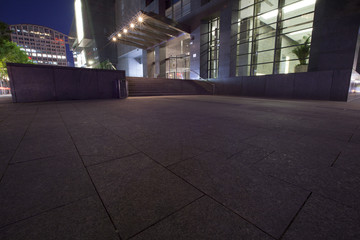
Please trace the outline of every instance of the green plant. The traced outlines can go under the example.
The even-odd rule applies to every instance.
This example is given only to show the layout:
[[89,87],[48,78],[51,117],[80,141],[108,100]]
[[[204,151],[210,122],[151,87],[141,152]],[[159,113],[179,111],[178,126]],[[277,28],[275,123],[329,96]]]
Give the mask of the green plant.
[[21,51],[20,47],[15,43],[10,41],[10,35],[11,31],[10,31],[8,26],[6,23],[0,22],[0,79],[7,79],[8,77],[6,63],[18,63],[33,64],[33,62],[32,61],[24,51]]
[[117,69],[113,66],[113,64],[108,60],[106,60],[102,62],[95,66],[94,68],[99,69],[115,70]]
[[0,78],[7,78],[7,69],[6,64],[7,62],[12,63],[18,63],[33,64],[32,60],[30,60],[28,56],[25,52],[20,50],[20,47],[17,46],[16,43],[7,41],[8,40],[0,40]]
[[298,46],[294,49],[292,51],[297,57],[300,63],[300,65],[307,65],[306,60],[308,57],[310,53],[310,44],[311,36],[304,36],[303,39],[305,40],[304,43]]

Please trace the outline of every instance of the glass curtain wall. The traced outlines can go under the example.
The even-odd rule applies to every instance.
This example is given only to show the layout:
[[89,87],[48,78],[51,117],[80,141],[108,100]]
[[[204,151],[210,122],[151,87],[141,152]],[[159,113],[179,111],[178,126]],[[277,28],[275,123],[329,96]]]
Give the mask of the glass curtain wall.
[[171,19],[176,20],[177,20],[191,12],[191,1],[189,0],[167,0],[166,3],[166,7],[165,16]]
[[299,61],[293,50],[303,44],[308,37],[311,41],[312,26],[314,14],[315,0],[240,0],[239,5],[238,16],[237,27],[236,46],[237,44],[236,59],[236,75],[241,76],[260,75],[295,72],[295,66],[299,64]]
[[218,17],[210,20],[209,19],[208,26],[208,58],[207,65],[208,75],[207,73],[208,78],[217,78],[218,76],[219,56],[220,40],[219,36],[220,26],[220,18]]

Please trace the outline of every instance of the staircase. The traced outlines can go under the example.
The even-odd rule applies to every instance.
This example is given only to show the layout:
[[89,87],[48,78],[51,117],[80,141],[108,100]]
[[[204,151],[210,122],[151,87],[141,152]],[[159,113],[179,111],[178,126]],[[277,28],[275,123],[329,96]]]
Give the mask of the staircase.
[[145,78],[131,77],[127,77],[128,85],[129,96],[152,96],[175,95],[212,95],[214,91],[214,85],[211,83],[205,81],[187,80],[174,79],[160,78]]

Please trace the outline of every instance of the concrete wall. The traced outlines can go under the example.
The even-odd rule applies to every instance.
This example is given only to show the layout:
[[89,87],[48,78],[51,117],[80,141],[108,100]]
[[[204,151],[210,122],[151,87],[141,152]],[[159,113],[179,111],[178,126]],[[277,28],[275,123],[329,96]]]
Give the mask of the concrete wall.
[[310,56],[309,65],[309,71],[320,71],[338,69],[348,69],[352,68],[354,57],[356,50],[357,38],[360,21],[360,10],[358,1],[348,0],[316,0],[315,13],[313,25],[313,31]]
[[62,100],[98,99],[119,98],[119,91],[116,87],[116,80],[125,80],[125,71],[120,71],[93,69],[36,65],[22,64],[8,63],[7,66],[10,79],[13,102],[53,101]]
[[333,100],[338,101],[347,101],[349,85],[351,73],[351,69],[347,70],[336,70],[300,73],[284,74],[257,76],[249,76],[215,79],[216,87],[216,94],[225,95],[252,96],[258,97],[305,99]]

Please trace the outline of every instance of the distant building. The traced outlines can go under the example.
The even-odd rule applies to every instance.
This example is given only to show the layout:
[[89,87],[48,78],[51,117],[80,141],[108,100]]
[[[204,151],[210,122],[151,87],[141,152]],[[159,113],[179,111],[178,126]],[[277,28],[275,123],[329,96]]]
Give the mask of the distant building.
[[69,48],[68,40],[68,36],[60,32],[47,27],[43,26],[28,24],[16,24],[14,25],[10,25],[9,27],[12,32],[11,35],[11,40],[16,43],[21,49],[26,52],[29,57],[34,61],[34,63],[47,65],[74,66],[73,60],[72,53]]

